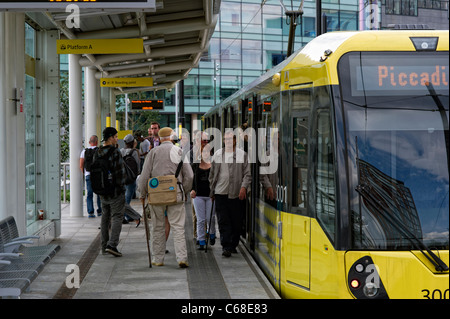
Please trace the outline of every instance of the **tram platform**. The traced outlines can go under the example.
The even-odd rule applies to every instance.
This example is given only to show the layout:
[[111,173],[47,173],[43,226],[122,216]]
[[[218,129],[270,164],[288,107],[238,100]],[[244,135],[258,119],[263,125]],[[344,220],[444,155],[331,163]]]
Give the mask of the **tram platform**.
[[[214,246],[208,246],[207,252],[197,250],[193,236],[191,206],[189,201],[186,205],[186,233],[189,267],[184,269],[179,268],[175,258],[173,239],[170,234],[167,244],[168,253],[165,258],[165,265],[149,267],[145,230],[143,223],[137,228],[135,223],[123,224],[118,250],[123,253],[123,257],[115,257],[109,254],[103,256],[100,250],[100,218],[76,217],[70,216],[70,207],[67,203],[62,206],[62,223],[61,236],[52,242],[60,245],[61,249],[32,283],[28,291],[22,294],[21,299],[276,299],[280,298],[241,242],[238,248],[238,253],[226,258],[221,255],[222,251],[219,238]],[[134,199],[131,204],[138,212],[142,211],[140,200]],[[80,276],[78,288],[74,270],[78,266]]]

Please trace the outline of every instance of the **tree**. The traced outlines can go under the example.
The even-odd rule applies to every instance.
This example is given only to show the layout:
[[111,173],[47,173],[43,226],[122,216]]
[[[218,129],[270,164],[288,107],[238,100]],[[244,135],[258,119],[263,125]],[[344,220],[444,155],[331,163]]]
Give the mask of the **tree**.
[[[152,122],[159,122],[161,117],[159,111],[146,110],[144,111],[128,111],[128,129],[134,132],[139,130],[146,136],[151,123]],[[116,118],[119,122],[122,129],[125,127],[125,95],[118,95],[116,97],[116,101],[117,109]],[[139,92],[135,93],[132,93],[128,95],[129,100],[138,99],[149,99],[153,98],[153,92]]]
[[62,73],[60,79],[60,109],[59,107],[60,115],[59,117],[60,121],[60,130],[61,134],[60,138],[60,142],[61,162],[63,163],[68,161],[70,152],[69,149],[69,98],[68,77],[68,73]]

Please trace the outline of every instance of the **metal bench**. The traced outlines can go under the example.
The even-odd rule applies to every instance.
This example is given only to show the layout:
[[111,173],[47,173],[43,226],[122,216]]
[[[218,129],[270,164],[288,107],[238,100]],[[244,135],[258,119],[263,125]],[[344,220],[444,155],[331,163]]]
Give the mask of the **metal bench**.
[[37,239],[37,236],[30,236],[18,237],[17,226],[13,217],[8,217],[0,222],[0,298],[19,298],[22,293],[28,289],[31,283],[39,274],[43,269],[45,265],[56,253],[60,249],[59,245],[25,246],[27,244],[31,244],[34,242],[28,239]]
[[51,244],[40,246],[26,246],[23,244],[30,244],[34,243],[29,239],[39,239],[39,236],[24,236],[20,237],[18,231],[17,225],[15,221],[14,217],[10,216],[0,222],[0,232],[4,242],[5,248],[5,252],[21,253],[27,256],[41,256],[43,262],[47,262],[59,251],[60,247],[59,245]]

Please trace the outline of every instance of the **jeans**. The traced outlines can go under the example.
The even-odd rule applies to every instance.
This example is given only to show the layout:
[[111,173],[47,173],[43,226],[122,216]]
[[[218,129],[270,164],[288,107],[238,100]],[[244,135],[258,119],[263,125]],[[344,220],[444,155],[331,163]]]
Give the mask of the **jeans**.
[[136,181],[130,184],[126,185],[125,186],[125,200],[126,204],[128,204],[125,211],[124,218],[129,221],[136,219],[137,218],[132,218],[136,216],[131,216],[128,214],[127,213],[128,209],[132,209],[130,205],[129,205],[131,201],[136,190],[137,185]]
[[[87,192],[87,208],[89,216],[94,214],[94,204],[93,197],[94,195],[93,190],[91,184],[90,175],[86,175],[88,176],[85,176]],[[97,196],[97,214],[101,214],[102,210],[101,205],[101,201],[100,196]]]
[[[102,196],[102,204],[103,212],[101,222],[101,231],[102,249],[105,249],[107,245],[112,247],[116,247],[119,243],[120,234],[122,229],[122,224],[125,207],[125,197],[123,193],[113,198],[110,198]],[[111,233],[108,231],[111,225]]]
[[125,199],[127,204],[131,204],[130,203],[136,190],[137,184],[135,180],[133,183],[126,185],[125,186]]
[[[193,206],[194,204],[197,220],[197,240],[201,243],[199,244],[204,244],[206,237],[206,230],[208,229],[208,233],[215,236],[215,212],[214,210],[211,212],[212,205],[213,203],[210,197],[196,196],[193,200]],[[212,229],[209,229],[210,225]]]

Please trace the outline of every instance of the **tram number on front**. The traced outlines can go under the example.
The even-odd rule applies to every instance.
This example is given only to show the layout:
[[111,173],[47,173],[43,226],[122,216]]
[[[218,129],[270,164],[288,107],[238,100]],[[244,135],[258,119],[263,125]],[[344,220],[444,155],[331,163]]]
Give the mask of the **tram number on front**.
[[422,291],[424,300],[425,299],[449,299],[449,289],[447,289],[444,291],[443,292],[439,289],[435,289],[431,291],[432,290],[427,289],[423,289]]

